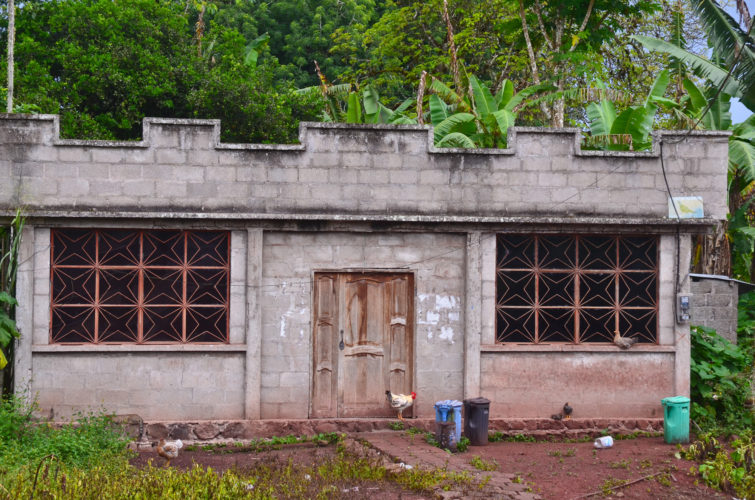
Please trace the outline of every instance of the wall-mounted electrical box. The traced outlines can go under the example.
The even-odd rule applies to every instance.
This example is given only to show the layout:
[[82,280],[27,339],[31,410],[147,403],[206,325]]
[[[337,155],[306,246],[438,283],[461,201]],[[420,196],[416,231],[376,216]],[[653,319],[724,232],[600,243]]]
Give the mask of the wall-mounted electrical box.
[[677,297],[677,323],[686,323],[690,321],[690,295],[680,294]]

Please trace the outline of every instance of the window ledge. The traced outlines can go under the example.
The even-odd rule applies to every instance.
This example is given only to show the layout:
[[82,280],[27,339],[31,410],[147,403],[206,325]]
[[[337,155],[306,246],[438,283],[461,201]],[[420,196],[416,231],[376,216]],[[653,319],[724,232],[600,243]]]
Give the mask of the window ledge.
[[625,350],[613,345],[562,344],[485,344],[480,347],[481,352],[531,352],[535,353],[548,352],[595,352],[618,353],[672,353],[676,352],[676,346],[672,345],[635,345],[629,349]]
[[143,353],[149,352],[245,352],[247,348],[246,344],[106,344],[102,345],[84,344],[38,344],[32,346],[32,352],[43,353],[88,353],[111,352]]

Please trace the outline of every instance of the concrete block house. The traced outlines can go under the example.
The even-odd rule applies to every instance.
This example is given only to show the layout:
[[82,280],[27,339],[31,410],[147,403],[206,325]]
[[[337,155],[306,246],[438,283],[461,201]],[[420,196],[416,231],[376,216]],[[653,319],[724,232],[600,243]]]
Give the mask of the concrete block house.
[[[417,392],[416,406],[404,415],[432,419],[435,400],[489,397],[493,419],[547,419],[569,401],[576,419],[654,420],[662,417],[660,398],[689,393],[689,324],[675,321],[676,293],[689,291],[690,238],[727,216],[727,134],[718,132],[656,133],[652,152],[601,152],[581,150],[579,130],[513,128],[506,150],[437,150],[428,127],[304,123],[298,145],[225,144],[219,141],[219,121],[145,118],[141,142],[60,140],[57,116],[0,115],[0,211],[7,218],[19,207],[28,216],[20,257],[16,384],[35,395],[43,412],[62,419],[81,409],[102,407],[118,414],[137,414],[149,422],[244,422],[277,419],[324,420],[393,417],[383,392]],[[672,196],[702,196],[704,218],[678,220],[670,215],[664,168]],[[615,330],[640,342],[623,351],[611,342]]]

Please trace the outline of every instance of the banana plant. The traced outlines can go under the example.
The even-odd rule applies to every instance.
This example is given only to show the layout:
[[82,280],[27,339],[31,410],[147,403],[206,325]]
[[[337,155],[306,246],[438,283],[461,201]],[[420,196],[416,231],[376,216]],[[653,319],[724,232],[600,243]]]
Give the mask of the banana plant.
[[[18,264],[18,256],[22,232],[26,221],[18,209],[15,217],[8,226],[0,226],[0,370],[4,369],[8,363],[13,361],[13,339],[20,337],[14,317],[15,308],[19,304],[14,297]],[[5,374],[3,381],[3,396],[10,391],[12,374]]]
[[637,150],[648,149],[651,145],[650,135],[652,131],[655,116],[659,108],[658,103],[665,101],[663,96],[670,81],[669,71],[665,70],[656,77],[648,94],[640,105],[629,106],[618,114],[614,103],[607,99],[590,103],[587,107],[587,114],[590,125],[591,136],[588,143],[600,149],[615,150]]
[[269,33],[264,33],[253,40],[245,47],[244,56],[244,63],[251,68],[256,68],[260,52],[264,46],[268,45],[270,38]]
[[[413,103],[413,99],[405,99],[399,106],[392,110],[384,105],[380,102],[378,92],[370,85],[365,85],[362,90],[362,101],[364,108],[364,123],[377,124],[416,124],[417,120],[407,115],[406,111],[410,108]],[[350,107],[358,107],[359,102],[356,98],[354,103],[349,102]]]
[[730,110],[730,102],[731,96],[723,92],[717,92],[715,87],[709,85],[705,90],[698,87],[692,80],[684,78],[682,84],[686,94],[678,102],[667,99],[657,99],[658,103],[675,118],[680,128],[695,128],[707,130],[731,130],[732,134],[729,140],[729,165],[730,181],[738,183],[740,187],[746,186],[755,180],[755,113],[743,122],[733,126]]
[[507,130],[516,123],[515,109],[523,100],[540,90],[541,86],[530,86],[515,94],[513,83],[505,79],[500,91],[493,95],[490,89],[473,75],[468,78],[470,91],[468,95],[460,95],[437,79],[433,79],[430,88],[432,93],[429,98],[429,110],[431,122],[434,127],[434,143],[436,147],[479,148],[499,148],[506,147]]
[[416,120],[406,113],[414,101],[407,99],[396,108],[392,110],[380,102],[377,90],[369,84],[359,89],[354,90],[351,84],[330,85],[324,80],[322,85],[298,89],[297,93],[304,95],[320,94],[326,102],[326,107],[323,113],[322,121],[327,122],[381,124],[417,124]]
[[697,76],[710,81],[716,86],[723,86],[723,92],[738,98],[749,109],[755,112],[755,35],[742,29],[733,17],[728,14],[715,0],[692,0],[691,4],[705,30],[714,53],[722,56],[724,65],[717,61],[710,61],[689,52],[677,40],[667,41],[640,35],[631,36],[649,50],[667,54],[690,68]]

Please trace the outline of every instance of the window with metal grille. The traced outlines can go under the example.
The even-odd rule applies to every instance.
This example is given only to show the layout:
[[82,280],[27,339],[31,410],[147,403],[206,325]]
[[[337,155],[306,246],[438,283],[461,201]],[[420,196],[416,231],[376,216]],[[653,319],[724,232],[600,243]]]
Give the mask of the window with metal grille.
[[496,338],[498,343],[611,343],[616,330],[625,337],[636,337],[640,343],[657,343],[658,238],[653,236],[533,235],[499,234],[497,240],[496,291]]
[[224,231],[138,230],[124,229],[54,229],[51,233],[51,343],[224,343],[228,341],[228,317],[230,232]]

